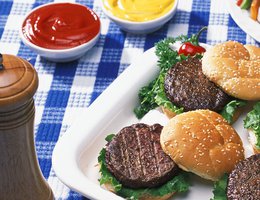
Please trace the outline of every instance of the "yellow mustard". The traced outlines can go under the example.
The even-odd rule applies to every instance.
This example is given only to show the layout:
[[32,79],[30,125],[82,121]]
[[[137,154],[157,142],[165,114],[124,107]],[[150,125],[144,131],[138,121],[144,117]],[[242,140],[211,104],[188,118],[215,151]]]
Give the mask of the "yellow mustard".
[[113,14],[113,15],[125,20],[137,22],[142,22],[152,20],[160,17],[164,15],[169,12],[172,8],[175,0],[103,0],[105,8]]

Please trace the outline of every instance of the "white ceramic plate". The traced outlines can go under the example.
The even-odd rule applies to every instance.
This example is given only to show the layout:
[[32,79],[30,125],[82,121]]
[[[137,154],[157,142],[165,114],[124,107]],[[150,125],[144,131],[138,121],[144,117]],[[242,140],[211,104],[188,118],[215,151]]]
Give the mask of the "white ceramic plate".
[[[97,158],[100,151],[106,144],[105,137],[109,134],[116,133],[125,126],[140,122],[135,116],[133,112],[134,107],[138,104],[138,92],[141,87],[153,80],[158,73],[157,58],[154,52],[154,47],[144,53],[141,57],[138,58],[104,91],[80,117],[74,125],[67,131],[65,135],[60,138],[55,147],[52,159],[54,169],[56,174],[61,181],[73,190],[74,190],[89,198],[94,199],[114,200],[122,198],[100,187],[98,180],[99,176],[97,164]],[[193,199],[208,200],[212,195],[212,182],[206,181],[198,177],[194,176],[192,180],[192,186],[187,194],[175,195],[174,199]],[[158,110],[154,110],[147,114],[141,121],[149,124],[158,123],[164,125],[167,120],[165,116]],[[247,151],[247,155],[251,154],[251,150],[247,141],[247,134],[243,127],[243,123],[244,113],[234,126],[241,136]]]
[[260,23],[257,22],[250,18],[249,13],[249,11],[240,9],[236,4],[236,1],[234,0],[229,0],[227,1],[228,5],[228,9],[231,16],[236,23],[241,29],[252,37],[259,42],[260,42]]

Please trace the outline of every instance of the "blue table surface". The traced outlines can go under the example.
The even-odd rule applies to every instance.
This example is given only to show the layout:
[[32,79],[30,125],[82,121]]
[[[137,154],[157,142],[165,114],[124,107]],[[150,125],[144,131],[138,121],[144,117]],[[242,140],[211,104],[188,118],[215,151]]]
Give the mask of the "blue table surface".
[[238,27],[229,14],[224,0],[207,0],[203,1],[199,0],[191,0],[179,1],[177,13],[170,21],[159,30],[151,34],[143,35],[137,35],[124,32],[120,30],[118,26],[109,20],[102,12],[97,0],[77,0],[76,2],[87,6],[93,9],[101,19],[101,35],[96,45],[82,57],[78,60],[67,63],[56,63],[48,61],[38,56],[23,44],[19,36],[19,27],[26,13],[37,6],[53,1],[43,0],[0,0],[0,52],[4,54],[14,54],[26,59],[29,59],[37,71],[39,78],[39,86],[37,92],[34,97],[36,106],[35,127],[35,142],[38,159],[42,172],[52,189],[56,199],[87,199],[66,187],[56,176],[53,170],[51,159],[53,150],[57,141],[66,131],[77,118],[80,112],[84,110],[117,78],[119,74],[125,70],[134,59],[148,49],[154,46],[155,43],[166,37],[174,37],[181,34],[190,35],[197,32],[202,26],[208,26],[208,30],[201,35],[200,41],[209,44],[214,44],[230,40],[234,40],[259,46],[257,42]]

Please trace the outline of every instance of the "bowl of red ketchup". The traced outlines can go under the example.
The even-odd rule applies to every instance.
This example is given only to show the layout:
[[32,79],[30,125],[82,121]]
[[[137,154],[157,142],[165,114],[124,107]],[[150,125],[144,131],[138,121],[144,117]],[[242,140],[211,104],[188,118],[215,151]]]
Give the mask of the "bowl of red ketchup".
[[100,33],[100,20],[96,13],[91,9],[81,4],[75,3],[59,2],[61,3],[48,3],[35,8],[27,14],[20,28],[20,37],[25,45],[45,59],[56,62],[68,62],[79,58],[95,45],[98,40]]

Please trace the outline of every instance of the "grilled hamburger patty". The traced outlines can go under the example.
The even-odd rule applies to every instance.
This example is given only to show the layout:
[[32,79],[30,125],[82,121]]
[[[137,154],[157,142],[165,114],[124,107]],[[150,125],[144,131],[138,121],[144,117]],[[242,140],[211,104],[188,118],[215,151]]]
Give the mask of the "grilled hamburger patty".
[[159,186],[172,178],[179,169],[169,156],[164,153],[161,147],[160,142],[160,137],[162,126],[158,124],[155,124],[151,126],[142,123],[138,123],[124,128],[117,134],[107,146],[106,149],[105,161],[108,169],[124,186],[132,188],[149,188]]
[[255,200],[260,198],[260,154],[256,154],[238,163],[235,168],[230,174],[228,180],[227,192],[227,196],[229,200],[236,200],[240,199],[251,200]]
[[189,111],[199,109],[209,109],[215,111],[219,111],[232,99],[205,76],[202,72],[202,64],[200,59],[194,58],[189,58],[189,59],[178,63],[171,68],[166,74],[164,86],[166,95],[171,102],[180,107],[183,107],[185,111]]

